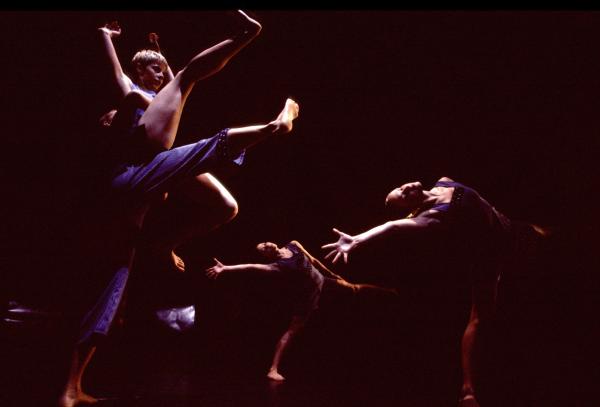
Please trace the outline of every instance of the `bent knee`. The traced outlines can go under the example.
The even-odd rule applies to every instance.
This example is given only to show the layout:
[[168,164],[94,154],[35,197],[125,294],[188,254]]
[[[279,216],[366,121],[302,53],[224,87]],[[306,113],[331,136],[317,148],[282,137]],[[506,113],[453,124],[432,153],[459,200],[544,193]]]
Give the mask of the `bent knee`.
[[221,208],[221,214],[224,222],[228,222],[234,219],[237,215],[239,211],[239,207],[237,202],[234,197],[229,194],[223,197]]
[[182,188],[182,192],[193,202],[201,206],[203,215],[212,217],[219,223],[225,223],[230,221],[237,216],[239,209],[237,201],[227,189],[213,176],[209,173],[204,173],[188,181]]
[[223,222],[228,222],[237,216],[239,209],[238,203],[232,194],[215,178],[209,174],[204,175],[210,180],[211,186],[210,190],[212,191],[210,199],[211,205],[218,211],[217,215],[221,220]]
[[198,200],[202,202],[204,207],[209,209],[209,212],[213,214],[213,215],[219,223],[225,223],[230,221],[237,216],[239,209],[236,199],[224,188],[220,188],[216,190],[212,190],[209,194],[205,195],[203,200]]

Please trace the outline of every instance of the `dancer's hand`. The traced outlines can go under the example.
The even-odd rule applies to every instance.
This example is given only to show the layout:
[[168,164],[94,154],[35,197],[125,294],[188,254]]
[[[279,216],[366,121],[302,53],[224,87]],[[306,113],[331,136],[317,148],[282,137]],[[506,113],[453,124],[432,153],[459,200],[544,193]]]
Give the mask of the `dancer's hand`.
[[159,37],[157,33],[152,32],[148,34],[148,41],[152,44],[157,44],[159,39]]
[[152,47],[152,49],[159,53],[161,53],[159,43],[158,44],[159,37],[157,33],[152,32],[148,34],[148,40]]
[[348,256],[350,252],[356,247],[357,243],[355,239],[351,236],[334,228],[333,227],[333,231],[338,234],[339,238],[337,242],[323,245],[322,248],[325,249],[333,249],[325,257],[326,260],[335,255],[332,261],[335,265],[341,255],[344,259],[344,263],[348,263]]
[[206,272],[207,277],[211,279],[216,279],[224,270],[226,266],[219,261],[215,258],[213,258],[216,264],[214,266],[207,269]]
[[118,110],[114,109],[110,111],[101,116],[99,120],[100,124],[105,127],[110,127],[117,111]]
[[105,24],[103,27],[99,27],[98,30],[102,31],[109,35],[110,38],[114,38],[119,36],[121,33],[121,29],[117,21],[113,21],[113,22]]

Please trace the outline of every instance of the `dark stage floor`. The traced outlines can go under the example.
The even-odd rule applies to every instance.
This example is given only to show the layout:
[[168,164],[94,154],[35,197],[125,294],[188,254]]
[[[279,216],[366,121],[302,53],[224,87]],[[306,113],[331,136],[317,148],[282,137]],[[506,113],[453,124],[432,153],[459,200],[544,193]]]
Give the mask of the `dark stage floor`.
[[[256,277],[208,280],[198,265],[188,272],[174,275],[183,279],[160,279],[159,290],[171,292],[161,300],[168,301],[184,296],[196,306],[196,324],[187,332],[175,332],[160,325],[148,309],[150,299],[158,300],[158,291],[135,291],[136,283],[148,280],[132,278],[124,315],[124,324],[116,325],[107,340],[99,347],[84,377],[84,387],[90,394],[112,398],[98,406],[230,407],[234,406],[285,407],[305,406],[456,407],[461,378],[459,344],[469,312],[468,285],[460,284],[460,279],[428,275],[418,278],[407,275],[397,281],[401,300],[387,303],[324,301],[284,357],[281,370],[288,380],[279,384],[268,381],[265,377],[275,343],[289,322],[290,310],[284,294],[273,281]],[[553,244],[531,263],[522,262],[523,269],[504,273],[499,287],[497,315],[486,331],[481,356],[479,399],[482,407],[598,407],[600,399],[596,384],[600,383],[597,267],[593,251],[566,250],[576,236],[568,235]],[[14,315],[23,322],[2,322],[0,356],[2,362],[0,407],[52,406],[64,383],[70,351],[69,344],[78,320],[73,314],[56,312],[49,314]],[[25,300],[57,306],[30,282],[20,294]]]
[[[387,320],[343,319],[332,325],[331,315],[318,315],[294,345],[284,363],[285,383],[275,383],[264,378],[279,328],[275,324],[257,323],[260,316],[247,313],[243,318],[216,325],[209,320],[198,319],[198,323],[204,322],[204,331],[200,325],[185,333],[170,332],[151,324],[144,327],[134,323],[118,329],[98,351],[84,379],[84,387],[93,395],[113,398],[103,402],[98,406],[167,406],[171,407],[286,406],[409,406],[414,407],[455,406],[460,376],[458,366],[459,321],[447,321],[444,327],[437,318],[429,316],[420,320]],[[558,330],[554,323],[541,317],[527,322],[532,325],[521,343],[516,339],[517,328],[525,326],[524,321],[508,326],[506,318],[498,323],[492,349],[484,359],[488,366],[482,376],[480,401],[484,407],[594,406],[600,398],[595,390],[596,358],[590,353],[594,346],[593,337],[582,328],[564,325]],[[65,325],[55,321],[45,325],[4,325],[3,378],[2,406],[50,406],[57,397],[65,374],[68,351]],[[563,328],[569,328],[574,336],[570,338]]]

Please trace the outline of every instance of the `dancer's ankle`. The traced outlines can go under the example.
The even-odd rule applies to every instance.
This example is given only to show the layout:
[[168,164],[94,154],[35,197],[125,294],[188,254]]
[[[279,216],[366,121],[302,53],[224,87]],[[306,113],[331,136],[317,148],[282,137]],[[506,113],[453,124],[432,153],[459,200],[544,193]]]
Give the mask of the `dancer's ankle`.
[[271,368],[267,374],[267,377],[272,380],[278,381],[282,381],[286,379],[274,368]]
[[288,98],[283,109],[275,120],[266,125],[271,128],[272,133],[276,135],[288,133],[292,131],[293,125],[293,121],[298,117],[299,113],[299,105],[292,99]]
[[466,389],[461,391],[461,395],[459,399],[459,407],[479,407],[479,404],[472,389]]
[[475,394],[473,387],[468,385],[463,385],[460,392],[460,397],[461,399],[467,396],[473,396],[474,398],[474,392]]

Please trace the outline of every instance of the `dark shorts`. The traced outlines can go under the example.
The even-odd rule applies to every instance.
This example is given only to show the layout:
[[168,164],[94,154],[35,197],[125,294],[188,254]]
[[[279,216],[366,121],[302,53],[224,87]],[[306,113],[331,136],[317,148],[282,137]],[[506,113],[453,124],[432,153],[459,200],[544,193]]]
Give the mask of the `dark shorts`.
[[316,285],[297,294],[294,304],[292,313],[295,316],[306,318],[314,311],[319,308],[319,304],[321,296],[322,287]]

